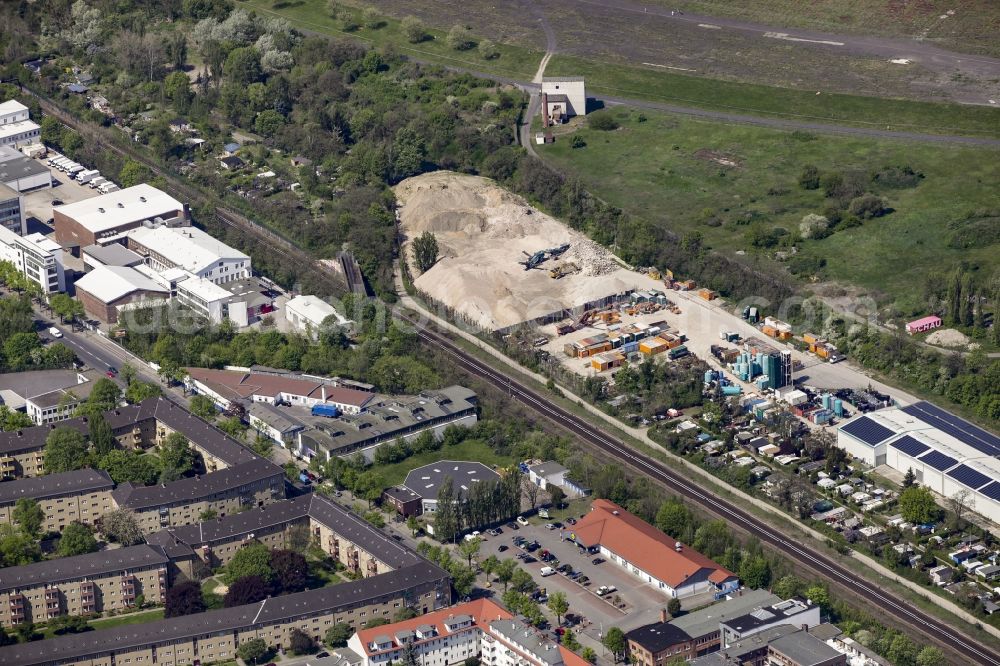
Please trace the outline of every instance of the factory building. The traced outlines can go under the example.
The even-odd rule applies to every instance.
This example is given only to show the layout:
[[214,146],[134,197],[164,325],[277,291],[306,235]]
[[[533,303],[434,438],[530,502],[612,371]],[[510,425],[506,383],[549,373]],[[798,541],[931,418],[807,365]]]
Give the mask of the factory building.
[[968,422],[925,401],[911,405],[880,410],[856,417],[844,423],[838,430],[838,445],[854,457],[873,467],[886,465],[903,474],[912,468],[918,482],[940,495],[949,498],[963,491],[970,493],[974,503],[973,510],[994,522],[1000,523],[1000,438]]

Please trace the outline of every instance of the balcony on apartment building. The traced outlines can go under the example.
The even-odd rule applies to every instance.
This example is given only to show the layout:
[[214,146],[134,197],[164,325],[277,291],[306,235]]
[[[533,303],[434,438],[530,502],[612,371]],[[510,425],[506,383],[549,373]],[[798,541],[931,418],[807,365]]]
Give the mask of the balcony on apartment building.
[[46,619],[52,619],[62,614],[60,592],[58,588],[47,588],[44,594],[44,598],[46,614]]
[[96,585],[91,581],[85,581],[80,584],[80,589],[81,609],[82,613],[91,613],[96,612]]
[[9,607],[12,624],[18,624],[22,622],[26,619],[26,601],[23,594],[15,594],[10,596],[9,601]]
[[136,588],[136,580],[135,575],[123,574],[121,578],[121,590],[124,604],[130,607],[134,603],[136,596],[135,590]]

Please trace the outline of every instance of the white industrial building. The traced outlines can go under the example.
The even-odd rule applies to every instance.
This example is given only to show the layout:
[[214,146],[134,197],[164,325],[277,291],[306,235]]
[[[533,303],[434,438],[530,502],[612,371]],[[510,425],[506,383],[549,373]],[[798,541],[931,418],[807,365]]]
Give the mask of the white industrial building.
[[217,324],[227,319],[233,322],[236,326],[245,327],[249,324],[248,317],[247,303],[234,298],[233,294],[210,280],[193,276],[176,283],[176,294],[178,302],[190,308],[212,322]]
[[52,180],[50,171],[46,166],[37,160],[31,159],[21,152],[9,146],[0,146],[0,184],[3,184],[17,192],[31,191],[51,186]]
[[855,458],[873,467],[886,465],[902,473],[912,468],[917,481],[943,497],[950,498],[963,491],[970,493],[969,504],[973,510],[994,522],[1000,523],[1000,438],[927,402],[919,402],[906,407],[885,409],[856,417],[844,423],[838,430],[838,445]]
[[127,248],[146,258],[148,266],[158,271],[179,267],[216,285],[252,277],[250,257],[194,227],[143,226],[127,232]]
[[15,148],[36,144],[40,142],[40,125],[30,120],[28,107],[15,100],[8,100],[0,105],[0,146],[11,146]]
[[164,192],[147,184],[141,184],[114,192],[52,208],[57,240],[67,249],[81,248],[96,244],[103,245],[112,242],[123,242],[126,232],[146,224],[151,225],[182,226],[190,224],[190,216],[187,206]]
[[542,89],[543,112],[548,124],[556,124],[564,122],[570,117],[586,115],[586,98],[585,83],[583,77],[545,77],[542,81]]
[[22,236],[0,225],[0,260],[11,262],[26,277],[40,286],[43,293],[47,294],[66,291],[62,248],[55,242],[38,233]]
[[324,321],[331,316],[335,317],[338,326],[345,326],[351,323],[337,312],[335,308],[318,297],[311,295],[299,295],[288,301],[285,306],[285,319],[294,330],[316,339],[322,327]]

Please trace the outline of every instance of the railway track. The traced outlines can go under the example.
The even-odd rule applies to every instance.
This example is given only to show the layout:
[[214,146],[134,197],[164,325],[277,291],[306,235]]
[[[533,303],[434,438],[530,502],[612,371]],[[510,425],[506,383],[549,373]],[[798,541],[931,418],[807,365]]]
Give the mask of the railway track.
[[731,503],[713,496],[661,462],[631,449],[622,442],[606,434],[581,418],[552,403],[543,396],[509,376],[495,370],[458,347],[446,337],[425,328],[417,330],[420,339],[442,351],[460,367],[502,389],[509,395],[602,451],[634,469],[658,481],[679,494],[691,499],[711,512],[775,548],[790,558],[837,584],[846,588],[885,612],[922,632],[931,640],[965,657],[972,663],[994,666],[1000,666],[1000,656],[994,651],[908,604],[897,600],[874,584],[853,573],[844,566],[798,543],[785,538],[762,521]]
[[[921,611],[894,599],[872,584],[830,559],[782,536],[760,520],[733,504],[710,495],[659,461],[632,450],[622,442],[606,434],[588,422],[560,407],[552,404],[543,396],[510,377],[497,371],[465,352],[446,337],[417,326],[421,340],[441,350],[460,367],[506,391],[509,395],[604,452],[639,472],[647,475],[784,553],[788,557],[815,571],[829,580],[850,590],[892,616],[924,632],[930,639],[978,664],[1000,666],[1000,655]],[[127,151],[71,116],[45,98],[32,92],[46,112],[121,156],[135,159],[168,182],[173,195],[195,201],[213,204],[217,219],[222,223],[245,232],[268,244],[271,251],[299,266],[308,267],[325,280],[334,281],[340,289],[346,281],[349,288],[357,288],[350,279],[339,275],[290,242],[240,214],[216,205],[206,194],[185,183],[138,152]]]

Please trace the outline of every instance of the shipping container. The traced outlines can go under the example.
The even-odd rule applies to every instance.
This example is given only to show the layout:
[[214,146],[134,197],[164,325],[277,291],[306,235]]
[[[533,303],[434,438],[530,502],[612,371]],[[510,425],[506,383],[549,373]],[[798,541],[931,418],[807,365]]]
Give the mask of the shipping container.
[[667,356],[671,359],[676,359],[685,356],[689,353],[685,345],[681,345],[670,350]]
[[340,410],[333,405],[323,404],[315,404],[311,409],[311,414],[314,416],[321,416],[329,418],[334,418],[340,415]]

